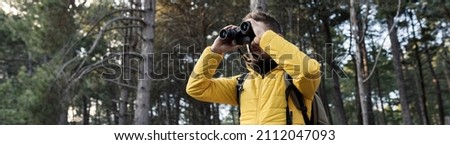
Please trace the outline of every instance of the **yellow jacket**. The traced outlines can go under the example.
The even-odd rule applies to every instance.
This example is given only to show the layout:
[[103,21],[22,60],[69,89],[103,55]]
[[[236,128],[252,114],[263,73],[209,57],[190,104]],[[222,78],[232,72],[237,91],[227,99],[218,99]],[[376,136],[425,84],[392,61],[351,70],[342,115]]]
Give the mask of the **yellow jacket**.
[[[274,69],[262,76],[251,69],[244,83],[241,95],[240,107],[241,111],[240,124],[256,124],[279,125],[286,124],[286,102],[285,93],[286,87],[283,74],[286,72],[293,78],[293,83],[305,97],[305,103],[308,110],[308,117],[310,117],[312,99],[316,90],[319,86],[321,74],[320,71],[320,65],[316,60],[312,59],[302,52],[295,46],[274,32],[269,30],[263,34],[260,43],[260,47],[279,65]],[[196,64],[187,84],[186,91],[189,95],[200,101],[230,104],[237,105],[236,87],[237,83],[237,76],[226,78],[211,78],[215,73],[218,66],[222,60],[223,56],[213,52],[207,47]],[[305,124],[302,117],[301,111],[297,110],[289,97],[288,105],[293,115],[293,124]]]

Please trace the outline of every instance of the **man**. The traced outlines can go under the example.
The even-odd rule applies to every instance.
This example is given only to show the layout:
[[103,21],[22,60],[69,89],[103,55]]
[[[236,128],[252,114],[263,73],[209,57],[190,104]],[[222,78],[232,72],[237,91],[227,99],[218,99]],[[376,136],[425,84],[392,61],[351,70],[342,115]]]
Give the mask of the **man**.
[[[239,102],[238,101],[236,85],[238,76],[227,78],[211,78],[215,73],[218,66],[223,58],[223,54],[230,51],[236,50],[242,46],[234,45],[229,41],[223,40],[216,38],[212,46],[206,48],[195,66],[193,71],[189,79],[186,90],[189,95],[201,101],[239,105],[241,114],[240,119],[240,124],[256,124],[279,125],[288,123],[287,119],[292,120],[292,124],[305,124],[301,111],[296,108],[290,98],[286,100],[285,93],[286,87],[284,77],[285,72],[293,78],[293,82],[296,87],[304,96],[305,104],[308,109],[308,117],[310,117],[312,99],[319,84],[321,75],[320,70],[320,65],[317,61],[312,59],[302,52],[294,45],[286,40],[281,35],[281,29],[279,23],[271,16],[265,13],[259,12],[250,12],[244,19],[244,21],[250,21],[256,36],[250,45],[250,49],[255,59],[248,59],[248,65],[249,73],[244,82]],[[224,29],[234,29],[238,26],[225,26]]]

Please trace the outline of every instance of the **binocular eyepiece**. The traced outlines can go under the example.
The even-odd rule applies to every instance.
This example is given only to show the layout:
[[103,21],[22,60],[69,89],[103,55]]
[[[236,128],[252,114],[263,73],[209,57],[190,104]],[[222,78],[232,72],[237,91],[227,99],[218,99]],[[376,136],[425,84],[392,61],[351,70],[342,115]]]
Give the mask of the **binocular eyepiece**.
[[231,29],[224,29],[220,30],[219,35],[220,39],[225,40],[231,40],[233,44],[239,45],[250,44],[253,40],[255,36],[250,22],[248,21],[246,21],[241,23],[239,28]]

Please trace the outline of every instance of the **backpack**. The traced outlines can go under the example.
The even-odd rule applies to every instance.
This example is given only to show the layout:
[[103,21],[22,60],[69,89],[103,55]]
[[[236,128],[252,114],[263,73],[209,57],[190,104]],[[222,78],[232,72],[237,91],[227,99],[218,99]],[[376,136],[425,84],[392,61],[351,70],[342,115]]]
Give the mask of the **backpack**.
[[[306,125],[329,125],[329,120],[322,102],[320,96],[318,96],[316,92],[312,100],[311,117],[312,118],[308,118],[307,113],[307,108],[304,102],[304,100],[303,96],[299,90],[295,87],[292,81],[292,78],[285,71],[284,76],[284,78],[286,86],[285,97],[287,103],[289,96],[297,109],[301,111],[304,121]],[[237,78],[237,83],[236,87],[237,91],[237,102],[240,107],[240,95],[243,90],[243,85],[245,80],[248,75],[248,73],[243,73],[242,75]],[[291,125],[293,124],[292,119],[292,113],[289,109],[289,107],[286,107],[286,125]],[[239,118],[241,115],[241,113],[239,108]]]

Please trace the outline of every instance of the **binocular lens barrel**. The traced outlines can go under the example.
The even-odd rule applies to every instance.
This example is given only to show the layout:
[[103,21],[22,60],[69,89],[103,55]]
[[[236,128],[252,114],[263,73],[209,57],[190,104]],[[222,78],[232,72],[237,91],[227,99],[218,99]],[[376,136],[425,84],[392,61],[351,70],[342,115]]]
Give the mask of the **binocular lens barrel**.
[[239,32],[239,30],[231,29],[222,29],[219,33],[219,37],[224,40],[227,39],[235,39],[237,35]]
[[228,34],[227,30],[223,29],[221,31],[220,29],[219,36],[221,39],[226,39]]
[[251,24],[251,23],[247,21],[242,23],[241,23],[239,28],[229,29],[224,29],[220,30],[219,35],[220,39],[225,40],[232,40],[234,44],[242,45],[251,43],[251,42],[255,36],[252,29]]
[[243,33],[243,34],[247,34],[246,33],[251,31],[252,30],[251,23],[247,21],[244,22],[243,21],[240,25],[240,28]]

